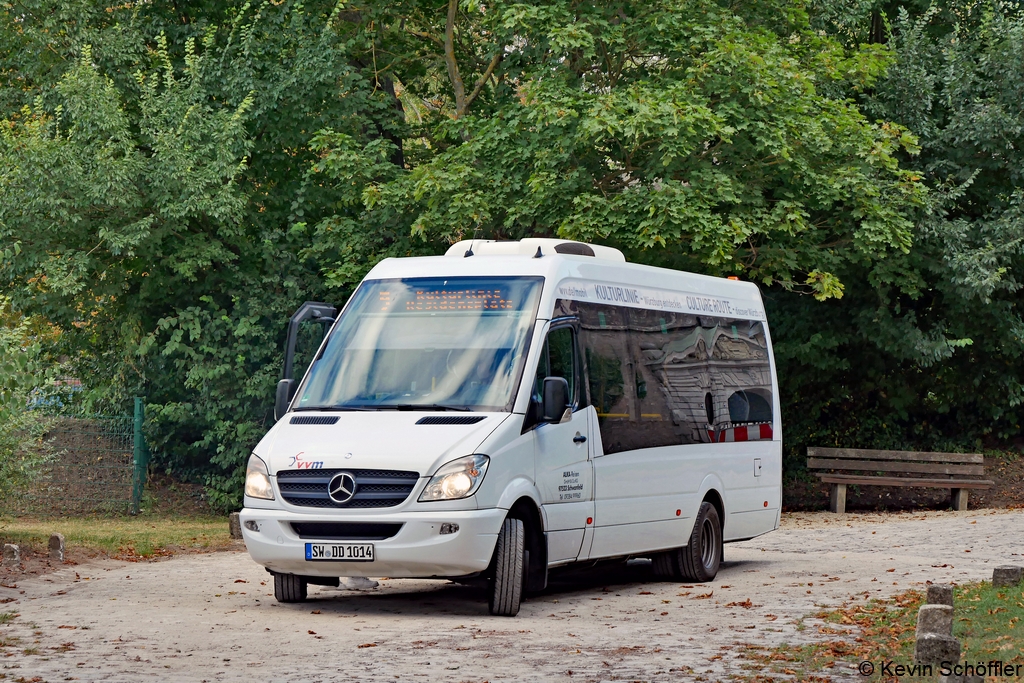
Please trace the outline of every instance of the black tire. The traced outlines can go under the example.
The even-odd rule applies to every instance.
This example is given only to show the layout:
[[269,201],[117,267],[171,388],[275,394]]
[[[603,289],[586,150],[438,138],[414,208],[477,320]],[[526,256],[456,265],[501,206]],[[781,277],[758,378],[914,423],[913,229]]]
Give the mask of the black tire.
[[525,528],[522,520],[509,518],[504,521],[498,536],[493,561],[493,574],[490,581],[489,608],[491,614],[502,616],[516,616],[519,612],[524,583]]
[[274,572],[274,590],[277,601],[283,603],[294,603],[306,601],[307,596],[307,582],[303,577],[291,574],[283,574]]
[[655,577],[661,579],[669,581],[676,581],[682,579],[682,575],[679,565],[679,559],[680,549],[677,549],[655,555],[652,559],[652,566]]
[[705,582],[713,580],[717,574],[721,562],[723,541],[721,522],[716,508],[710,503],[705,501],[701,504],[688,545],[679,551],[679,565],[684,581]]

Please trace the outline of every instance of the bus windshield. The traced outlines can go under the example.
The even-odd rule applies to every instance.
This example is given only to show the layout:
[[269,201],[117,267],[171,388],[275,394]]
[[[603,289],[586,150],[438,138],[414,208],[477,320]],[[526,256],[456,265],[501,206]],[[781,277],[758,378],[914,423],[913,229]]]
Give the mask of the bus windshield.
[[509,411],[512,407],[540,297],[542,277],[460,277],[365,281],[354,295],[319,356],[312,365],[295,407],[299,410],[454,410]]

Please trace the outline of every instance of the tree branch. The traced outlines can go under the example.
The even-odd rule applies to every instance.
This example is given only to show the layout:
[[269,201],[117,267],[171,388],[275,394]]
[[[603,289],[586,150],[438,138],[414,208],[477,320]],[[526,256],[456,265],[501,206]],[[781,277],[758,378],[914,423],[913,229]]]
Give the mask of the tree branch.
[[465,102],[465,106],[467,109],[472,102],[479,94],[487,81],[491,76],[498,65],[502,61],[504,54],[503,47],[492,59],[486,70],[477,81],[473,90]]
[[405,32],[411,35],[424,39],[441,46],[445,45],[445,41],[438,37],[426,31],[419,31],[408,28],[404,28]]
[[454,47],[454,27],[458,3],[458,0],[449,0],[444,42],[445,61],[454,92],[456,104],[455,119],[460,118],[466,110],[465,88],[457,64]]

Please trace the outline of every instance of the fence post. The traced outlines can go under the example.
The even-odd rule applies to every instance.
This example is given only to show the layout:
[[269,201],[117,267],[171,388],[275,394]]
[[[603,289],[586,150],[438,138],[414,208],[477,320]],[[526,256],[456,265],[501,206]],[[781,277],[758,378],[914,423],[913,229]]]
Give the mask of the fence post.
[[139,515],[142,496],[149,463],[149,452],[142,431],[144,420],[144,405],[142,397],[135,397],[134,401],[133,454],[134,471],[133,480],[133,488],[131,506],[131,515]]

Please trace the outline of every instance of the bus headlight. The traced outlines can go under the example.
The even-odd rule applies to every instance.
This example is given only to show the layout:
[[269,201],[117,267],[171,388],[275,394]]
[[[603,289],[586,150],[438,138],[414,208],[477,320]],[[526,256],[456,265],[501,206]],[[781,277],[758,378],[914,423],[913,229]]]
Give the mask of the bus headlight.
[[245,495],[253,498],[273,500],[274,496],[267,467],[263,461],[253,453],[248,460],[244,489]]
[[473,494],[479,487],[484,477],[489,461],[488,455],[475,454],[451,461],[440,468],[427,484],[419,498],[419,501],[453,500],[467,497]]

